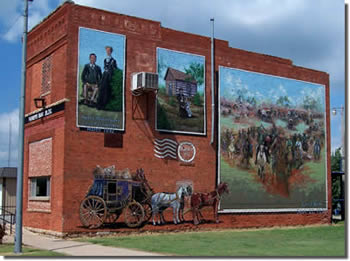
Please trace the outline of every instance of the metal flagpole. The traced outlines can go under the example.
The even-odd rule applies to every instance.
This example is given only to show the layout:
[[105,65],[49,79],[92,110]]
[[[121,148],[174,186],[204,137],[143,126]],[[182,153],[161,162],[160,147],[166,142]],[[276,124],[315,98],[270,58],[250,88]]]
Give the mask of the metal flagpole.
[[17,182],[16,195],[16,223],[15,238],[15,242],[14,253],[22,253],[22,210],[23,182],[23,173],[24,135],[24,127],[25,105],[25,97],[26,75],[26,70],[27,42],[28,20],[28,0],[24,0],[24,22],[22,44],[22,55],[21,88],[20,104],[19,119],[19,137],[18,160]]
[[8,167],[10,167],[11,157],[11,147],[12,131],[11,122],[11,118],[9,118],[9,141],[8,156]]
[[214,124],[215,126],[214,117],[215,106],[214,81],[214,59],[215,61],[214,52],[214,18],[211,18],[210,20],[212,24],[212,28],[211,45],[211,94],[212,98],[211,111],[211,139],[210,143],[213,144],[214,140]]

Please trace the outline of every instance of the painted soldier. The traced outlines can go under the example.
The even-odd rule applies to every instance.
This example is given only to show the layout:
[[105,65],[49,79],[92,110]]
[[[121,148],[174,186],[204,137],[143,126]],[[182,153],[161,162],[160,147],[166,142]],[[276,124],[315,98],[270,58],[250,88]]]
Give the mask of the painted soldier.
[[93,52],[89,56],[90,62],[84,66],[81,77],[83,85],[83,90],[82,94],[83,98],[80,102],[87,105],[89,104],[90,105],[94,103],[96,103],[97,99],[98,89],[98,84],[100,83],[102,76],[101,69],[96,63],[96,56]]

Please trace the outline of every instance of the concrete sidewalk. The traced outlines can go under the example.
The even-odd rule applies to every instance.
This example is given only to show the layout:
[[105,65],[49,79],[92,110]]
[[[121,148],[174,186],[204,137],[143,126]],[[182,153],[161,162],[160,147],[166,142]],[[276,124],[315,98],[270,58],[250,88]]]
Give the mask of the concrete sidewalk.
[[[122,248],[110,247],[93,244],[85,242],[77,242],[77,241],[61,239],[47,236],[40,235],[29,231],[23,228],[23,244],[30,246],[35,248],[48,250],[57,252],[73,256],[162,256],[162,254],[145,252],[143,251],[134,250]],[[14,242],[14,232],[12,235],[8,235],[4,237],[3,242],[8,243]]]

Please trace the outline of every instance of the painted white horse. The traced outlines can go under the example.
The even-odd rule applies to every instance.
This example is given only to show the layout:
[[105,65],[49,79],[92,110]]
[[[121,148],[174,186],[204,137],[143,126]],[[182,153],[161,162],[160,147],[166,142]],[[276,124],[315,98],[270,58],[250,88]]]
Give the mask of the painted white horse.
[[186,185],[182,185],[177,189],[176,193],[167,193],[163,192],[154,194],[151,199],[153,225],[156,225],[156,216],[158,216],[158,224],[164,224],[165,222],[163,215],[163,211],[168,207],[172,207],[173,211],[173,220],[174,224],[176,224],[180,223],[179,216],[179,212],[181,205],[181,198],[184,196],[190,196],[192,190],[188,188],[190,186]]

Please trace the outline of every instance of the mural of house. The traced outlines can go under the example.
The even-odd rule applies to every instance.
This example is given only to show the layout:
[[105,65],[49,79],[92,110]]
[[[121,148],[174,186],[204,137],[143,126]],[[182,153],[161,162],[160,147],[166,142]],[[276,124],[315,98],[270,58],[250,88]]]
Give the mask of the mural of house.
[[166,91],[167,95],[171,96],[175,96],[179,94],[183,94],[186,96],[190,96],[190,97],[194,96],[197,92],[197,82],[190,75],[178,70],[169,67],[165,75],[164,79],[166,82]]

